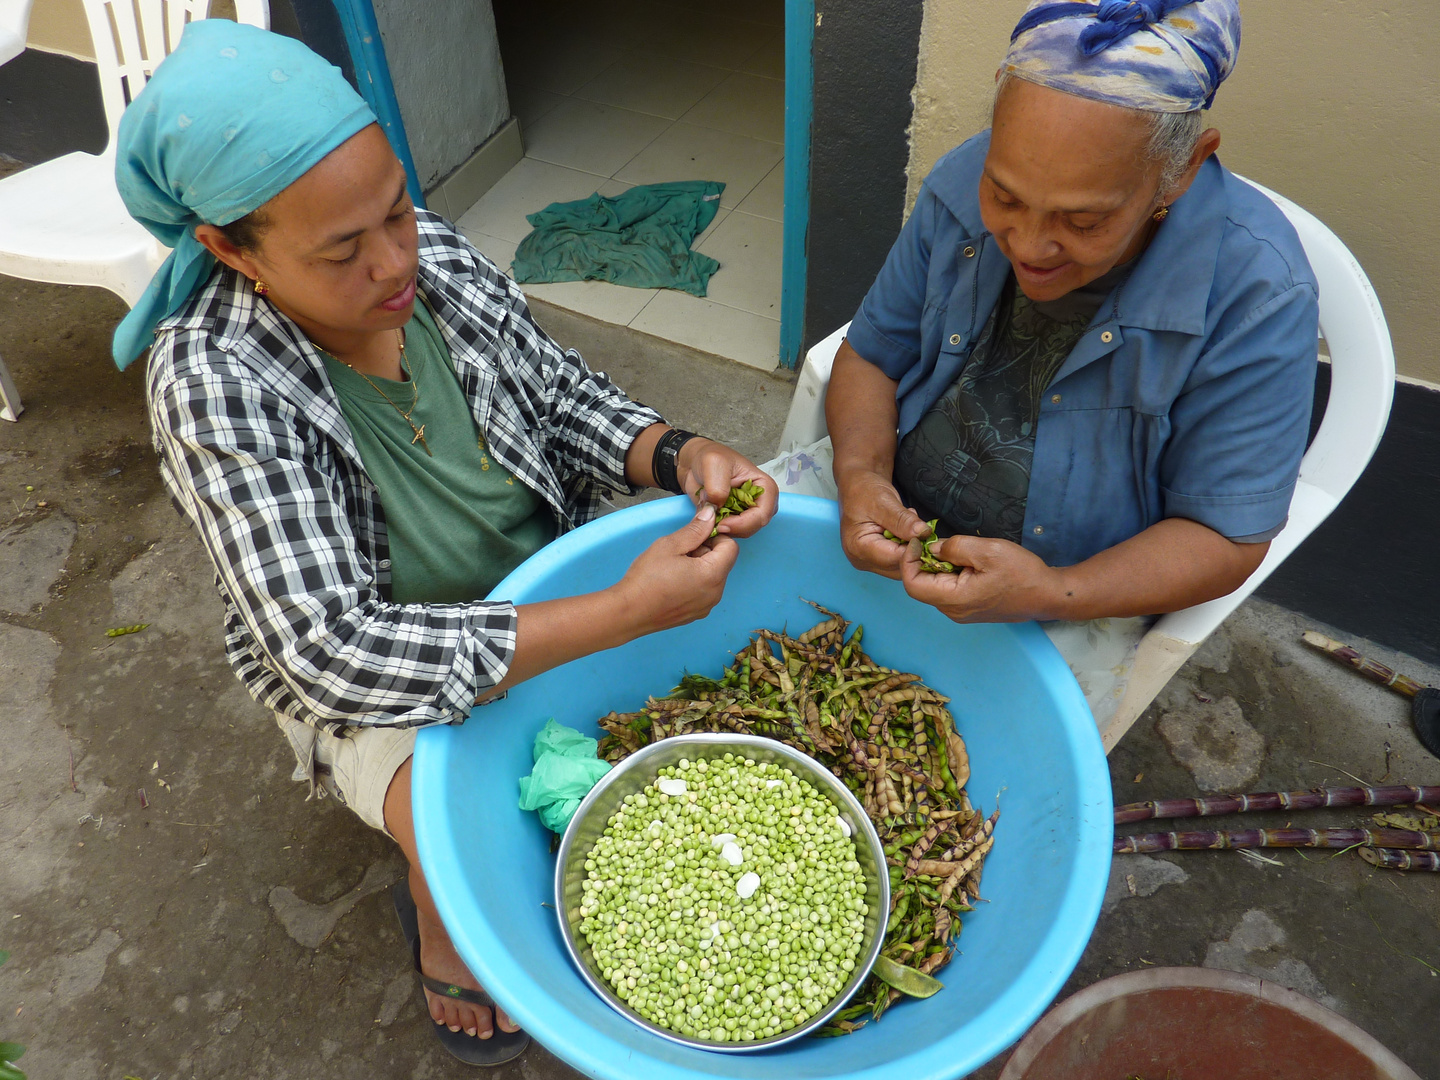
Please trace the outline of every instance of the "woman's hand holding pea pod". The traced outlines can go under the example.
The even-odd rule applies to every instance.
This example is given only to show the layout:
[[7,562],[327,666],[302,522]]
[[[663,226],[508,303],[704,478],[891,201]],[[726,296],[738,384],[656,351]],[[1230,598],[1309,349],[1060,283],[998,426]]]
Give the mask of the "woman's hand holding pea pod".
[[[765,487],[750,480],[746,480],[731,489],[727,498],[716,510],[717,527],[710,533],[712,537],[719,535],[719,523],[732,515],[742,514],[758,505],[765,492]],[[702,487],[697,494],[697,498],[705,496]]]
[[[911,535],[923,535],[924,523],[912,510],[904,506],[896,489],[886,478],[871,472],[857,472],[848,477],[842,490],[840,503],[842,547],[851,563],[858,569],[898,580],[904,550],[903,545]],[[896,536],[905,538],[895,544]]]
[[655,541],[633,562],[620,582],[614,587],[633,637],[685,624],[705,617],[722,597],[726,579],[738,556],[738,546],[726,536],[710,539],[715,522],[715,507],[703,501],[694,518],[680,529]]
[[[937,553],[943,542],[936,532],[938,519],[932,519],[927,524],[928,534],[917,537],[912,542],[921,544],[920,563],[920,571],[927,573],[957,573],[958,569],[954,564],[941,559]],[[908,543],[886,529],[883,534],[884,538],[898,544]]]
[[[916,539],[907,546],[902,567],[902,580],[909,596],[933,606],[956,622],[1011,622],[1054,617],[1064,586],[1062,569],[1049,567],[1039,556],[1012,541],[972,536],[952,535],[932,546]],[[942,573],[934,567],[935,561],[953,569]]]
[[754,505],[716,521],[714,527],[719,534],[742,538],[754,535],[774,517],[778,504],[776,486],[761,470],[742,455],[728,447],[710,440],[696,438],[682,447],[677,464],[685,491],[698,502],[708,502],[718,510],[729,500],[732,491],[748,483],[760,493],[753,498]]

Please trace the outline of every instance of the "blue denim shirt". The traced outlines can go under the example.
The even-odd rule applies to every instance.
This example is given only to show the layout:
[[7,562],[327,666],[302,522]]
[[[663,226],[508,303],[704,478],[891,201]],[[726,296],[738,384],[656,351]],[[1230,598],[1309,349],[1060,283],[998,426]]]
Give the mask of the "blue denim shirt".
[[[1308,431],[1316,363],[1319,289],[1294,229],[1271,201],[1210,158],[1123,282],[1108,298],[1047,389],[1039,416],[1022,543],[1051,565],[1072,565],[1133,536],[1168,516],[1193,519],[1232,539],[1267,540],[1284,526]],[[916,205],[847,333],[855,352],[898,381],[899,435],[902,439],[960,375],[1012,268],[980,220],[978,187],[990,139],[985,131],[943,156],[922,185]]]

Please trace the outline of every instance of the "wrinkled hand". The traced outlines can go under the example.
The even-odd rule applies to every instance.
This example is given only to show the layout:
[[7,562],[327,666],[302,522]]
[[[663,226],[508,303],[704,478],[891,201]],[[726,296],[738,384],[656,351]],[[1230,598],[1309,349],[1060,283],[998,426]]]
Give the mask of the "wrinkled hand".
[[744,456],[724,445],[708,439],[694,439],[683,446],[677,465],[684,491],[694,500],[703,487],[701,500],[715,507],[725,504],[732,488],[749,479],[765,489],[756,506],[728,517],[711,528],[718,528],[720,534],[742,538],[754,535],[774,517],[778,504],[778,484]]
[[632,564],[615,588],[622,598],[623,608],[635,622],[637,634],[650,633],[686,624],[705,617],[721,599],[727,577],[738,556],[738,547],[734,541],[722,535],[711,540],[710,534],[715,525],[714,507],[705,501],[692,520],[680,529],[655,541]]
[[936,551],[940,558],[957,566],[956,574],[930,573],[920,571],[921,541],[913,539],[903,553],[900,575],[909,596],[933,606],[956,622],[1008,622],[1055,618],[1063,590],[1060,571],[1047,565],[1040,557],[1011,541],[957,535],[946,538]]
[[903,545],[883,536],[885,529],[905,541],[928,533],[927,524],[913,511],[904,506],[894,485],[876,473],[864,473],[849,479],[840,493],[840,526],[842,547],[848,559],[856,568],[891,578],[899,578],[906,550]]

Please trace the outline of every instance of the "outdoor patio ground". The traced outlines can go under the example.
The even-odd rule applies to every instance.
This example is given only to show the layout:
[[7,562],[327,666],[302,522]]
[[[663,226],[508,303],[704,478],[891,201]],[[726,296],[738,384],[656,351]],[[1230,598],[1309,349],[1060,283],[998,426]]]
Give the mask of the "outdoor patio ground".
[[[0,424],[0,756],[0,946],[13,955],[0,972],[0,1038],[29,1045],[22,1063],[31,1080],[340,1080],[358,1076],[424,1080],[475,1075],[447,1057],[434,1038],[384,890],[402,869],[396,849],[332,802],[308,803],[288,779],[293,759],[269,718],[246,697],[222,660],[219,610],[204,557],[163,494],[149,443],[140,370],[118,374],[108,359],[108,336],[123,307],[104,292],[0,279],[0,347],[27,402],[20,424]],[[1324,1001],[1386,1043],[1427,1080],[1440,1080],[1440,875],[1375,871],[1353,856],[1285,851],[1272,866],[1226,851],[1119,857],[1098,929],[1064,993],[1145,965],[1207,965],[1261,974]],[[1264,603],[1249,603],[1210,641],[1121,744],[1110,761],[1117,802],[1200,793],[1200,784],[1246,790],[1303,788],[1327,782],[1440,783],[1440,766],[1409,733],[1406,702],[1305,650],[1297,639],[1307,620]],[[679,423],[713,433],[760,457],[774,448],[791,390],[787,381],[536,304],[552,333]],[[494,1075],[501,1080],[548,1080],[576,1075],[539,1047]],[[1423,681],[1440,684],[1440,672],[1365,641],[1353,643]],[[1368,815],[1333,810],[1293,816],[1295,824],[1358,824]],[[153,625],[136,636],[107,639],[103,628],[142,622]],[[944,977],[964,979],[963,954]]]

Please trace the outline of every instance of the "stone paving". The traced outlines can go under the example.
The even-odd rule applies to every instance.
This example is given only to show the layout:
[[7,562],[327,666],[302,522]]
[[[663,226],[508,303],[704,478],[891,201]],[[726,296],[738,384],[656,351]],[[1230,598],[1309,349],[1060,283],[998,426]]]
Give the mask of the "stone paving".
[[[384,890],[403,869],[397,850],[331,801],[308,803],[288,778],[293,760],[269,718],[248,699],[222,660],[219,608],[204,555],[163,496],[149,444],[139,370],[120,375],[107,360],[109,332],[123,309],[105,293],[0,279],[0,346],[27,401],[20,424],[0,424],[0,947],[13,954],[0,973],[0,1037],[30,1046],[22,1063],[32,1080],[436,1078],[467,1075],[436,1043]],[[1376,872],[1351,854],[1268,852],[1273,864],[1222,851],[1117,857],[1099,926],[1065,993],[1111,975],[1152,965],[1201,965],[1250,972],[1304,992],[1361,1024],[1429,1080],[1440,1079],[1440,875]],[[1409,733],[1406,702],[1338,668],[1297,643],[1306,620],[1268,604],[1250,602],[1205,646],[1110,757],[1117,802],[1231,789],[1296,789],[1327,782],[1440,782],[1440,766]],[[789,383],[551,309],[538,312],[554,333],[679,423],[718,434],[758,457],[773,448],[789,397]],[[548,1080],[577,1075],[539,1047],[495,1074],[502,1080]],[[1424,681],[1440,684],[1440,672],[1368,642],[1353,643]],[[1295,824],[1359,824],[1366,815],[1337,810],[1294,816]],[[144,633],[107,639],[104,628],[144,622]],[[1285,815],[1256,815],[1255,825],[1285,825]],[[998,1062],[974,1075],[993,1080]]]

